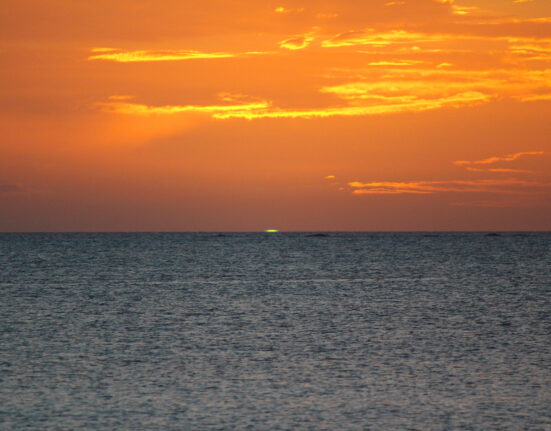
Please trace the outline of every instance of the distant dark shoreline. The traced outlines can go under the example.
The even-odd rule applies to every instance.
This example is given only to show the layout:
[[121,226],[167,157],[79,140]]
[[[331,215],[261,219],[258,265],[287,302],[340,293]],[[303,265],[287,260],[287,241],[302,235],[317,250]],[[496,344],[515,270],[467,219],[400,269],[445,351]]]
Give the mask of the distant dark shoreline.
[[496,234],[500,235],[517,234],[540,234],[551,233],[551,230],[501,230],[445,231],[349,231],[321,231],[280,231],[276,233],[269,233],[262,231],[12,231],[8,231],[0,232],[0,235],[15,234],[113,234],[194,234],[215,235],[219,234],[230,235],[239,235],[262,234],[273,236],[294,234],[301,235],[321,235],[362,234],[433,234],[437,235],[456,234]]

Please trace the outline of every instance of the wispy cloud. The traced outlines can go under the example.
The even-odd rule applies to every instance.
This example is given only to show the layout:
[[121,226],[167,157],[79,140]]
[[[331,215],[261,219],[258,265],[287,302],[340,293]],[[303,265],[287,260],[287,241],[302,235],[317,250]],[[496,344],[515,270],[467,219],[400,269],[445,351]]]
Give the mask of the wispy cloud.
[[512,178],[508,179],[453,180],[433,181],[391,182],[387,181],[379,182],[351,182],[347,184],[353,189],[353,194],[423,194],[446,193],[499,193],[510,194],[527,193],[541,191],[549,187],[549,184],[533,181],[527,181]]
[[280,6],[276,8],[275,7],[274,12],[280,14],[299,13],[304,12],[305,9],[303,8],[288,8],[281,6]]
[[[439,52],[445,55],[457,50],[457,41],[465,41],[465,49],[476,54],[482,54],[486,51],[480,49],[480,44],[484,44],[486,50],[490,50],[494,55],[498,54],[504,56],[512,57],[517,61],[538,60],[551,60],[551,18],[525,19],[526,20],[510,19],[502,21],[491,20],[487,22],[474,21],[469,23],[451,24],[447,31],[414,31],[407,29],[378,30],[373,28],[341,32],[320,42],[323,48],[342,48],[358,46],[366,46],[379,52],[402,51],[406,49],[417,52]],[[541,30],[542,25],[549,27],[547,33]],[[515,31],[516,26],[519,30]]]
[[[405,59],[393,62],[389,61],[372,62],[372,66],[355,70],[349,69],[335,70],[329,78],[336,79],[357,76],[360,80],[319,88],[321,93],[333,96],[342,102],[330,105],[296,109],[290,107],[282,108],[265,99],[254,99],[252,103],[244,102],[245,98],[227,108],[178,105],[159,107],[133,103],[107,103],[108,108],[114,112],[144,114],[169,114],[181,112],[209,112],[216,119],[241,118],[247,119],[274,118],[322,118],[340,116],[353,116],[380,115],[411,112],[420,112],[444,108],[459,108],[473,106],[507,98],[527,102],[542,100],[551,100],[551,70],[502,69],[486,70],[463,70],[416,65],[417,61]],[[453,163],[462,166],[486,164],[501,161],[513,160],[524,155],[535,155],[541,152],[525,152],[481,161],[457,161]]]
[[476,6],[463,6],[455,5],[456,4],[452,5],[452,10],[453,14],[458,15],[468,15],[472,13],[480,11],[480,10],[481,9]]
[[356,103],[349,106],[325,107],[306,109],[284,109],[273,105],[271,101],[257,101],[246,103],[223,105],[175,105],[155,106],[116,100],[106,102],[96,103],[97,107],[106,112],[135,115],[166,115],[182,113],[210,113],[214,119],[224,119],[239,118],[249,120],[267,118],[290,118],[301,119],[324,118],[341,116],[346,117],[372,115],[380,115],[404,112],[419,112],[446,107],[462,107],[487,102],[488,96],[478,92],[466,92],[440,98],[392,97],[379,96],[371,98],[376,102],[385,102],[359,105]]
[[423,63],[423,61],[417,60],[386,60],[384,61],[371,62],[370,61],[369,66],[382,66],[386,67],[391,66],[411,66]]
[[469,171],[474,172],[482,172],[503,173],[533,173],[533,171],[520,169],[500,168],[490,168],[486,169],[480,168],[467,167],[466,169]]
[[314,40],[313,34],[311,33],[301,35],[297,35],[290,38],[284,40],[279,43],[279,47],[291,50],[299,50],[308,47],[310,43]]
[[379,115],[406,112],[418,112],[436,109],[444,107],[460,107],[483,103],[488,101],[488,96],[481,93],[471,92],[435,99],[402,98],[389,102],[391,103],[354,106],[326,107],[320,108],[295,110],[291,109],[283,109],[275,107],[268,109],[245,111],[235,111],[215,115],[216,118],[243,118],[248,119],[271,118],[301,118],[305,119],[314,118],[323,118],[339,116],[354,116]]
[[410,32],[405,30],[377,31],[374,28],[360,31],[350,31],[338,34],[335,36],[322,42],[321,46],[327,48],[331,48],[362,45],[378,46],[380,47],[395,44],[431,42],[447,40],[450,36],[445,35],[418,33],[420,32]]
[[[445,32],[412,31],[404,29],[384,30],[367,29],[340,33],[321,42],[323,48],[334,48],[361,45],[370,45],[370,50],[361,53],[375,56],[356,69],[342,67],[339,73],[322,72],[323,76],[331,79],[331,86],[320,82],[319,92],[335,97],[333,103],[296,109],[291,106],[280,107],[268,100],[232,104],[222,108],[218,105],[206,106],[185,105],[153,106],[135,103],[105,103],[103,109],[130,114],[170,114],[182,112],[205,112],[218,119],[239,118],[247,119],[274,118],[322,118],[340,116],[382,115],[409,112],[420,112],[444,108],[463,108],[511,98],[519,103],[551,100],[551,68],[540,67],[536,68],[528,67],[524,62],[539,59],[551,59],[551,39],[523,36],[492,35]],[[128,51],[112,48],[95,48],[89,59],[122,62],[175,61],[198,59],[216,59],[261,54],[268,52],[205,52],[192,50]],[[458,65],[450,56],[456,52],[459,62],[468,51],[457,47],[458,41],[474,40],[474,51],[481,51],[477,42],[483,42],[486,56],[499,58],[500,66],[479,68]],[[321,32],[317,27],[315,31],[295,35],[279,42],[281,48],[297,51],[306,49]],[[278,7],[274,12],[285,13],[298,10]],[[454,1],[438,0],[443,4],[456,7]],[[486,41],[496,42],[490,53]],[[355,51],[346,55],[357,55],[359,51]]]
[[169,115],[185,113],[203,113],[210,114],[216,118],[225,118],[224,116],[234,111],[242,115],[246,112],[262,110],[269,107],[269,103],[263,101],[255,102],[232,104],[208,105],[173,105],[155,106],[114,100],[114,101],[105,102],[96,104],[103,112],[132,115]]
[[478,160],[473,161],[469,161],[461,160],[455,161],[452,163],[459,166],[472,165],[484,165],[493,164],[499,162],[511,162],[516,160],[521,157],[525,156],[536,155],[542,155],[545,153],[542,151],[531,151],[527,152],[520,152],[507,155],[503,156],[496,156]]
[[110,100],[115,100],[119,101],[124,100],[129,100],[134,99],[134,96],[130,95],[112,95],[107,98]]
[[111,52],[122,51],[118,48],[106,47],[95,47],[90,49],[90,52],[97,53],[104,53]]
[[136,62],[152,62],[175,61],[179,61],[203,59],[216,59],[238,57],[252,55],[266,54],[269,52],[244,52],[240,53],[220,52],[203,52],[195,50],[145,50],[127,51],[108,48],[95,48],[91,50],[94,54],[88,57],[88,60],[101,60],[125,63]]
[[380,63],[378,67],[351,69],[335,69],[327,76],[334,79],[355,76],[359,80],[338,85],[322,87],[321,92],[333,94],[340,98],[356,104],[362,101],[375,100],[392,102],[397,101],[413,101],[422,99],[438,101],[443,98],[476,93],[485,96],[483,101],[500,100],[506,98],[511,98],[520,102],[528,102],[551,99],[551,70],[504,69],[474,70],[451,69],[448,62],[441,67],[413,65],[406,67],[389,64],[385,65]]
[[[551,193],[551,183],[547,182],[514,178],[435,180],[429,181],[424,180],[399,182],[393,181],[381,181],[363,182],[357,181],[349,182],[348,186],[352,189],[352,193],[356,195],[426,195],[447,193],[462,194],[481,193],[499,196],[537,196],[542,193]],[[511,162],[528,155],[542,155],[543,151],[533,151],[515,153],[500,157],[492,157],[471,161],[457,161],[452,163],[463,167],[472,172],[495,173],[532,173],[531,171],[518,169],[477,167],[489,165],[500,162]],[[508,199],[499,198],[499,200],[485,200],[458,202],[450,204],[458,206],[510,206],[512,201]]]

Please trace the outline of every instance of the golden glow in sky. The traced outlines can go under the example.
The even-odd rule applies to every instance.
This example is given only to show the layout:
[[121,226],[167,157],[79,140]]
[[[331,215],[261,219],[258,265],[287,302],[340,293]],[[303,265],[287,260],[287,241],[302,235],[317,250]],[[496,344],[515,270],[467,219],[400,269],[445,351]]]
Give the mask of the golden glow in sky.
[[211,230],[262,231],[271,224],[285,230],[551,230],[551,2],[544,0],[380,0],[319,2],[314,0],[271,2],[205,0],[201,2],[135,0],[39,2],[7,0],[0,11],[3,36],[0,45],[1,110],[0,171],[0,231],[182,231]]

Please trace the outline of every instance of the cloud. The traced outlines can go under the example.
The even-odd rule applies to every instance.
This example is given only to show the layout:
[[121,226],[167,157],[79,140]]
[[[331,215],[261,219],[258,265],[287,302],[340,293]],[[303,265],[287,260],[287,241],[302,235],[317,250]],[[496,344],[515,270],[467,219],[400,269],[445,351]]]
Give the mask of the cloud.
[[509,162],[514,161],[521,157],[525,156],[534,155],[542,155],[545,153],[542,151],[530,151],[528,152],[520,152],[507,155],[501,157],[497,156],[487,158],[479,160],[472,161],[458,160],[460,161],[455,161],[452,163],[459,166],[472,165],[482,165],[493,164],[499,162]]
[[391,114],[405,112],[419,112],[446,107],[457,107],[469,106],[489,101],[488,96],[478,92],[467,92],[439,98],[395,97],[388,97],[382,96],[372,98],[377,102],[381,101],[385,103],[379,103],[345,106],[312,108],[308,109],[285,109],[276,107],[269,101],[259,101],[227,105],[174,105],[154,106],[115,100],[107,102],[96,103],[95,106],[105,112],[121,114],[138,115],[165,115],[185,113],[209,113],[216,119],[245,119],[249,120],[267,118],[286,118],[303,119]]
[[491,193],[518,194],[542,191],[549,188],[550,184],[543,183],[535,181],[527,181],[511,178],[499,180],[494,179],[464,180],[424,181],[400,182],[391,182],[387,181],[379,182],[349,182],[348,185],[353,189],[353,194],[380,194],[423,194],[446,193]]
[[533,171],[527,170],[518,169],[498,168],[491,168],[487,169],[468,167],[466,168],[468,171],[477,172],[483,172],[504,173],[533,173]]
[[236,110],[234,111],[215,115],[216,118],[243,118],[247,119],[270,118],[301,118],[305,119],[316,118],[323,118],[339,116],[354,116],[379,115],[406,112],[418,112],[436,109],[446,107],[456,107],[469,106],[489,101],[488,96],[477,92],[471,92],[458,94],[448,97],[444,97],[437,99],[429,99],[405,98],[396,100],[386,104],[380,104],[352,106],[329,107],[310,109],[304,109],[298,110],[274,108],[260,110],[242,111]]
[[203,52],[195,50],[145,50],[127,51],[108,48],[94,48],[90,51],[96,53],[88,57],[88,60],[101,60],[125,63],[134,62],[150,62],[173,61],[178,61],[202,59],[216,59],[237,57],[251,55],[267,54],[267,52],[254,52],[254,51],[238,53],[220,52]]
[[[379,181],[365,182],[355,181],[349,182],[348,186],[352,189],[352,193],[356,195],[397,195],[408,194],[427,195],[445,193],[482,193],[500,195],[524,195],[528,196],[532,194],[547,193],[551,190],[551,183],[536,181],[523,180],[516,178],[486,179],[415,181],[398,182],[394,181]],[[467,170],[474,172],[495,173],[534,173],[527,170],[503,168],[481,168],[471,166],[490,165],[499,162],[511,162],[528,155],[543,155],[543,151],[531,151],[529,152],[520,152],[500,157],[493,157],[472,161],[458,161],[452,162],[459,166],[465,166]],[[459,206],[508,206],[502,199],[498,202],[491,201],[459,202],[451,204]]]
[[288,8],[281,6],[274,9],[274,12],[281,14],[298,13],[304,12],[305,9],[303,8]]
[[466,70],[429,66],[407,67],[390,65],[378,68],[336,69],[326,76],[334,79],[355,76],[362,80],[321,88],[322,93],[329,93],[353,103],[369,100],[392,101],[410,101],[424,99],[437,101],[444,98],[462,94],[475,93],[484,95],[487,101],[511,98],[520,102],[528,102],[551,99],[551,69],[541,70],[514,69]]
[[397,67],[404,66],[411,66],[423,63],[423,61],[415,60],[395,60],[393,61],[383,61],[371,62],[370,61],[369,66],[399,66]]
[[547,101],[551,101],[551,94],[534,94],[536,95],[519,96],[515,97],[518,101],[523,102]]
[[128,95],[112,95],[107,98],[110,100],[130,100],[134,98],[134,96]]
[[[234,103],[228,108],[223,105],[202,106],[188,105],[153,106],[135,103],[103,105],[102,109],[126,114],[155,115],[185,112],[207,112],[217,119],[240,118],[246,119],[275,118],[322,118],[340,116],[382,115],[407,112],[420,112],[444,108],[462,108],[508,99],[521,103],[551,101],[551,67],[545,67],[544,61],[551,61],[551,38],[540,37],[535,29],[549,26],[547,19],[504,19],[485,15],[466,19],[457,17],[451,22],[419,25],[403,24],[401,29],[381,25],[382,30],[371,28],[355,31],[337,31],[335,26],[315,27],[315,32],[297,34],[278,42],[281,48],[296,51],[306,50],[296,55],[320,54],[315,57],[321,62],[319,75],[329,80],[317,82],[319,93],[330,97],[311,99],[327,101],[295,108],[290,104],[280,107],[267,100],[251,103]],[[225,51],[205,52],[193,50],[145,50],[129,51],[113,48],[95,48],[89,59],[122,62],[174,61],[198,59],[215,59],[267,53],[263,52],[239,52]],[[422,4],[447,9],[448,16],[459,7],[453,0],[434,0]],[[344,48],[337,54],[322,55],[325,50],[305,49],[322,34],[324,39],[320,45],[324,48]],[[520,26],[531,28],[527,35],[513,35],[505,30]],[[266,12],[282,14],[303,11],[280,6]],[[344,59],[339,72],[331,73],[331,61],[335,58]],[[306,3],[308,13],[302,14],[300,19],[316,15],[317,10]],[[369,46],[369,50],[358,51],[357,45]],[[539,61],[542,66],[532,67],[532,61]],[[354,69],[345,64],[362,64]],[[347,63],[347,58],[359,59]],[[389,14],[394,8],[385,8]],[[402,7],[411,7],[409,2]]]
[[551,62],[551,41],[547,40],[543,40],[539,41],[511,41],[509,45],[509,52],[518,62],[537,61],[542,61]]
[[262,101],[245,103],[221,105],[175,105],[153,106],[142,104],[119,101],[111,101],[96,104],[103,112],[132,115],[169,115],[185,113],[204,113],[213,115],[213,117],[218,118],[233,111],[239,112],[241,115],[246,112],[251,111],[255,111],[268,108],[270,103]]
[[[370,66],[357,69],[335,69],[325,76],[333,80],[355,76],[361,80],[329,86],[321,86],[319,93],[333,96],[341,102],[337,103],[298,109],[290,107],[280,108],[270,101],[262,98],[247,103],[247,97],[243,95],[237,104],[207,106],[187,105],[153,106],[136,103],[114,103],[125,101],[112,99],[109,103],[98,104],[106,111],[130,114],[171,114],[185,112],[199,112],[210,113],[216,119],[241,118],[250,120],[264,118],[320,118],[344,116],[382,115],[409,112],[420,112],[444,108],[459,108],[479,105],[506,98],[511,98],[519,102],[529,102],[551,100],[551,69],[539,70],[516,69],[466,70],[436,67],[418,60],[400,59],[401,60],[372,62]],[[456,165],[480,164],[480,162],[456,161]]]
[[379,46],[380,47],[395,44],[431,42],[446,40],[450,36],[434,34],[427,34],[415,32],[411,32],[404,30],[394,30],[381,32],[374,29],[369,29],[361,31],[350,31],[338,34],[335,36],[322,42],[322,47],[329,48],[363,45]]
[[356,46],[369,46],[375,49],[402,49],[406,46],[421,51],[423,46],[437,46],[443,53],[449,53],[451,49],[456,49],[458,40],[465,42],[465,49],[478,53],[483,52],[477,43],[484,43],[496,53],[515,52],[514,48],[520,44],[530,44],[542,47],[546,52],[551,43],[551,18],[522,19],[516,19],[480,21],[466,21],[446,23],[445,25],[436,24],[431,27],[426,25],[424,29],[416,28],[414,31],[408,28],[382,29],[369,28],[360,30],[351,30],[339,33],[322,41],[321,46],[325,48],[342,48]]
[[470,14],[474,12],[480,11],[480,8],[479,8],[475,6],[461,6],[453,4],[452,7],[453,14],[458,15],[466,15]]
[[279,43],[279,47],[291,50],[298,50],[306,48],[314,39],[311,32],[306,34],[294,36],[285,40],[284,40]]
[[95,47],[90,49],[90,51],[96,53],[102,53],[111,52],[122,51],[118,48],[106,47]]

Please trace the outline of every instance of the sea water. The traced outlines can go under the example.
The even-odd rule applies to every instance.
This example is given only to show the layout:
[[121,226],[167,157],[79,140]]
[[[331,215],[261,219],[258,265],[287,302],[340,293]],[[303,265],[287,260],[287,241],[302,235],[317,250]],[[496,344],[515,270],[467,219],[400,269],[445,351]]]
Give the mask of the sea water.
[[228,429],[275,430],[551,430],[551,233],[330,233],[323,237],[300,233],[265,234],[155,233],[147,234],[0,234],[0,428],[4,430],[224,430]]

